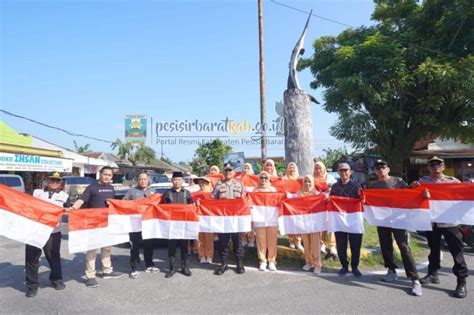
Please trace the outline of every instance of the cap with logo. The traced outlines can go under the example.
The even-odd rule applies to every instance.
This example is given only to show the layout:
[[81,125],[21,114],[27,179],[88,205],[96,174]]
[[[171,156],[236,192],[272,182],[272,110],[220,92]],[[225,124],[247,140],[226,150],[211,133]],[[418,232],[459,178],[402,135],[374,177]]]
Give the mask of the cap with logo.
[[49,179],[57,179],[62,180],[62,178],[61,173],[56,171],[56,172],[49,173],[48,176]]
[[338,168],[336,169],[340,170],[344,170],[342,169],[347,170],[345,169],[349,170],[351,169],[350,165],[347,163],[339,163]]
[[433,163],[437,162],[440,163],[444,163],[444,160],[441,158],[437,156],[433,156],[428,159],[428,163]]
[[388,164],[385,160],[381,159],[377,159],[374,165],[375,167],[380,166],[388,166]]

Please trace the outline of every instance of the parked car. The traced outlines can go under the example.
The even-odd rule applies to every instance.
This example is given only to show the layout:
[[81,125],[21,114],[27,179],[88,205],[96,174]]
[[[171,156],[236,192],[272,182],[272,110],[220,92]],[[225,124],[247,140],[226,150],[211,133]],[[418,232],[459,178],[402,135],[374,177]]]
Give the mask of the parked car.
[[92,183],[95,182],[95,179],[89,177],[73,176],[64,176],[63,179],[63,190],[70,195],[70,202],[74,202],[81,197],[86,187]]
[[21,192],[25,192],[25,188],[24,183],[22,177],[18,175],[4,174],[0,174],[0,184],[2,184]]

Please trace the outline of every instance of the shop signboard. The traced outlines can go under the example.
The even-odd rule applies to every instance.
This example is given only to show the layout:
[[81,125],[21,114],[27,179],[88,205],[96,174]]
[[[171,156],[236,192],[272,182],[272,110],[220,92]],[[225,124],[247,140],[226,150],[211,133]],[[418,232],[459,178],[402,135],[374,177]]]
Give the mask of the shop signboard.
[[67,159],[50,157],[35,155],[19,154],[0,152],[0,171],[19,171],[42,172],[52,172],[56,171],[68,173],[72,172],[73,159]]

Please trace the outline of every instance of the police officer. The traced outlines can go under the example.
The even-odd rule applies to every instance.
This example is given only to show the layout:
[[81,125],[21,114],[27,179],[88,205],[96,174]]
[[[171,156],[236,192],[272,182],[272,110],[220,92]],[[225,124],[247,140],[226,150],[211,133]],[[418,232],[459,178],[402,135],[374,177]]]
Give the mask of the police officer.
[[[438,271],[440,268],[441,236],[444,236],[445,241],[447,242],[448,248],[454,260],[453,272],[457,277],[457,285],[454,291],[454,297],[463,298],[467,297],[466,279],[468,275],[468,270],[463,253],[463,242],[461,233],[458,225],[439,223],[432,223],[432,231],[427,231],[427,238],[430,251],[428,258],[429,262],[427,275],[421,279],[421,284],[439,283]],[[459,183],[460,181],[454,177],[444,175],[445,165],[443,159],[436,156],[428,158],[428,167],[429,175],[421,178],[410,185],[416,187],[423,183]]]
[[[246,271],[243,265],[243,257],[244,253],[242,244],[241,243],[241,233],[222,233],[218,234],[219,242],[219,251],[221,258],[221,264],[215,271],[215,275],[222,275],[228,268],[229,246],[229,242],[232,238],[232,242],[237,265],[236,273],[242,274]],[[241,183],[233,179],[234,173],[234,167],[228,162],[224,167],[224,179],[217,183],[212,195],[216,199],[230,199],[241,198],[243,193],[243,187]]]
[[[129,276],[132,280],[139,276],[137,269],[140,264],[140,257],[139,252],[141,244],[143,244],[144,251],[145,267],[146,267],[145,272],[152,273],[156,273],[161,270],[153,263],[153,239],[142,240],[142,232],[129,232],[131,245],[130,254],[130,261],[131,271]],[[138,200],[146,198],[155,193],[149,186],[149,180],[147,172],[140,172],[137,177],[138,185],[128,190],[123,199],[126,200]]]
[[[170,268],[164,277],[168,278],[172,277],[177,271],[176,264],[176,249],[179,244],[181,257],[182,274],[186,276],[191,276],[191,272],[188,266],[188,258],[187,245],[189,240],[170,239],[168,242],[168,255],[170,263]],[[162,203],[167,204],[189,204],[193,203],[191,193],[182,187],[183,183],[183,172],[173,172],[172,179],[173,187],[164,193],[162,197]]]
[[[60,251],[61,238],[60,223],[59,221],[43,249],[44,253],[51,269],[49,279],[53,287],[57,290],[62,290],[66,288],[63,282],[62,275]],[[69,195],[60,189],[62,178],[60,172],[55,172],[48,175],[47,185],[45,189],[37,189],[33,191],[33,196],[61,207],[69,207]],[[27,288],[26,297],[36,297],[39,284],[38,279],[39,260],[41,255],[42,249],[27,244],[25,251],[26,284]]]

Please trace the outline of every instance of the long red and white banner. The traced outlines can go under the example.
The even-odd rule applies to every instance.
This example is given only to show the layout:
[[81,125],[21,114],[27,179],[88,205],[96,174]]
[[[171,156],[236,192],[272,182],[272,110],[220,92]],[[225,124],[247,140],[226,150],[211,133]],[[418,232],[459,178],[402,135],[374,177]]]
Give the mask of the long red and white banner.
[[365,213],[365,218],[369,224],[386,227],[401,229],[406,229],[412,231],[422,230],[423,231],[432,230],[431,219],[431,213],[428,200],[423,195],[422,189],[370,189],[362,191],[365,199],[364,207]]
[[282,201],[279,220],[279,229],[281,234],[304,234],[325,231],[327,230],[327,203],[325,195],[319,195],[315,196],[309,196],[292,198]]
[[230,233],[247,232],[251,231],[251,213],[248,205],[242,197],[237,199],[228,199],[206,200],[201,201],[198,211],[200,227],[200,232],[211,233]]
[[328,200],[328,220],[327,231],[334,232],[359,233],[364,233],[364,211],[360,199],[356,198],[350,198],[335,196],[331,196]]
[[429,190],[430,194],[431,222],[440,223],[474,225],[474,184],[470,183],[454,183],[450,184],[423,184],[420,188]]
[[252,217],[252,221],[256,227],[266,227],[277,226],[279,225],[278,221],[280,209],[281,202],[286,199],[286,193],[266,192],[250,192],[246,194],[246,199],[250,207]]
[[108,222],[108,208],[91,208],[89,209],[77,209],[69,212],[69,240],[68,244],[70,253],[84,252],[86,251],[128,242],[129,238],[129,234],[113,234],[109,233]]
[[199,218],[196,211],[196,207],[192,204],[156,204],[147,208],[142,214],[142,235],[143,239],[161,238],[164,239],[181,239],[190,240],[198,238],[199,231]]
[[53,230],[60,220],[64,212],[63,208],[52,204],[48,202],[17,191],[4,185],[0,185],[0,234],[8,238],[40,248],[44,246],[48,240]]

